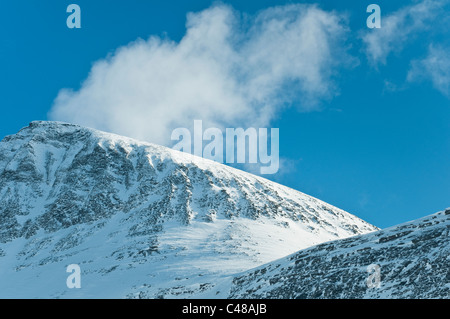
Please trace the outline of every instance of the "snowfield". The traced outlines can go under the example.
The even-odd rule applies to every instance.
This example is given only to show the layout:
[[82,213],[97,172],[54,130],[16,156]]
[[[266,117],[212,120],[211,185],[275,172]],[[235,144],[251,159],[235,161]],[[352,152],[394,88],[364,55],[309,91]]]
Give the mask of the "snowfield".
[[[328,297],[316,291],[322,287],[315,274],[329,267],[362,269],[364,263],[340,258],[349,251],[358,255],[346,243],[361,245],[363,238],[371,251],[380,251],[369,247],[375,244],[378,229],[355,216],[315,198],[257,176],[214,162],[159,146],[71,124],[56,122],[33,122],[18,133],[4,138],[0,143],[0,298],[243,298],[256,296],[272,298]],[[299,292],[285,279],[297,276],[298,269],[291,265],[294,256],[319,252],[319,262],[308,261],[302,274],[306,291]],[[75,263],[81,268],[81,288],[68,289],[66,267]],[[446,231],[441,249],[448,255],[448,214],[445,218]],[[423,295],[441,297],[448,293],[448,289]],[[261,279],[258,274],[258,267],[269,267]],[[379,296],[369,293],[359,293],[356,297]],[[448,257],[445,262],[448,283]],[[415,247],[406,242],[404,247]],[[440,275],[443,266],[438,265]]]

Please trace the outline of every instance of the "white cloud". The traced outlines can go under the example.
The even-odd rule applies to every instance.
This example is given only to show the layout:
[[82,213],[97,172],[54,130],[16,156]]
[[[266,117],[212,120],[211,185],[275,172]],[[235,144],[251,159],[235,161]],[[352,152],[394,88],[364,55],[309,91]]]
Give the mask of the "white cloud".
[[418,3],[408,6],[402,8],[392,14],[384,15],[383,10],[381,13],[381,29],[369,29],[365,30],[362,38],[365,45],[365,52],[369,61],[374,65],[382,64],[386,64],[386,60],[389,54],[393,52],[397,52],[401,51],[409,40],[414,37],[416,32],[421,32],[428,29],[436,18],[440,13],[447,0],[425,0]]
[[49,114],[50,119],[71,122],[166,145],[170,143],[171,131],[177,127],[191,127],[194,119],[202,119],[206,127],[234,127],[267,126],[283,106],[296,102],[305,110],[317,108],[321,101],[332,98],[337,92],[332,76],[340,66],[351,61],[344,46],[347,32],[345,19],[337,13],[324,11],[315,6],[305,5],[290,5],[266,9],[254,17],[242,16],[227,5],[217,5],[198,13],[191,13],[187,15],[186,33],[179,43],[153,36],[146,40],[138,40],[118,49],[113,55],[96,62],[79,90],[61,89]]
[[450,99],[450,63],[449,48],[437,47],[430,45],[428,55],[424,59],[412,61],[411,68],[406,79],[410,82],[417,81],[423,79],[430,79],[434,87]]

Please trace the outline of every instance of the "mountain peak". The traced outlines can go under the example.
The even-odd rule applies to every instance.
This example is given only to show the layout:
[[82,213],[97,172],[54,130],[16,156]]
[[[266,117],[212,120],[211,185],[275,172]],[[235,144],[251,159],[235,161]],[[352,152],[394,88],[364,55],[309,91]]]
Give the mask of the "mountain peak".
[[29,123],[29,125],[23,128],[19,131],[19,133],[28,132],[35,132],[43,130],[63,131],[86,130],[92,130],[85,127],[78,125],[64,122],[56,121],[46,121],[41,120],[37,121],[33,121]]
[[[377,228],[342,210],[305,194],[254,175],[217,163],[156,145],[67,123],[36,121],[16,134],[5,138],[0,143],[0,250],[0,261],[16,260],[22,271],[34,277],[33,270],[50,271],[67,263],[67,255],[74,263],[85,263],[92,274],[102,274],[112,267],[124,273],[130,268],[145,278],[149,275],[144,264],[160,270],[176,286],[175,274],[197,276],[202,273],[230,274],[250,268],[318,243],[373,231]],[[159,294],[167,284],[153,282],[153,294]],[[19,282],[23,276],[13,271],[10,276]],[[182,264],[191,265],[188,270],[177,271]]]

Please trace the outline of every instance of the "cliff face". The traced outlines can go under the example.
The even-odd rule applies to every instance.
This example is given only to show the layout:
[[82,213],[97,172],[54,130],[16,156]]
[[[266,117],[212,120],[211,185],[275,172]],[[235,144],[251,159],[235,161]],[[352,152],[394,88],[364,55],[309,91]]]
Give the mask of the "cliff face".
[[294,254],[242,274],[233,278],[229,297],[234,298],[345,298],[411,298],[415,299],[426,298],[450,298],[450,209],[410,222],[372,233],[326,243],[302,250]]

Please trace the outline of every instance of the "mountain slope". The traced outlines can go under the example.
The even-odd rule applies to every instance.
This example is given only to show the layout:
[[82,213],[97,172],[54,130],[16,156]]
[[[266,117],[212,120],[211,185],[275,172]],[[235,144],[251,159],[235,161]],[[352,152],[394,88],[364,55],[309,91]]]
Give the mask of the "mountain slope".
[[[223,276],[246,270],[318,243],[373,231],[377,228],[346,212],[307,195],[256,176],[207,160],[159,146],[70,124],[55,122],[33,122],[18,133],[0,141],[0,265],[0,297],[137,297],[184,297],[212,288],[217,275]],[[80,264],[83,276],[81,289],[67,289],[65,268],[70,264]]]
[[[279,298],[283,299],[308,298],[402,298],[450,298],[450,209],[413,221],[379,231],[325,243],[305,249],[286,257],[243,273],[224,281],[221,287],[215,289],[230,298]],[[377,285],[375,268],[368,268],[369,265],[377,265],[379,269],[379,287]]]

